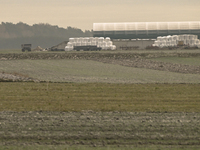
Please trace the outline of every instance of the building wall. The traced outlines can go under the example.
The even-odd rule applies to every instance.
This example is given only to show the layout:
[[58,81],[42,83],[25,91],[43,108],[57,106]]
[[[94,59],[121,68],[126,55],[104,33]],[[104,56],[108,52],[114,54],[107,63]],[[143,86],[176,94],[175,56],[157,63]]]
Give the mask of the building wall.
[[159,36],[177,35],[186,34],[190,34],[197,35],[200,39],[200,30],[160,30],[156,31],[150,30],[152,31],[145,30],[142,30],[138,31],[92,31],[94,32],[93,35],[95,37],[110,37],[112,39],[155,39]]
[[198,21],[196,22],[140,22],[120,23],[94,23],[93,26],[93,36],[96,37],[109,37],[112,39],[138,39],[136,38],[143,39],[155,39],[159,36],[177,35],[184,34],[191,34],[196,35],[200,38],[200,22]]

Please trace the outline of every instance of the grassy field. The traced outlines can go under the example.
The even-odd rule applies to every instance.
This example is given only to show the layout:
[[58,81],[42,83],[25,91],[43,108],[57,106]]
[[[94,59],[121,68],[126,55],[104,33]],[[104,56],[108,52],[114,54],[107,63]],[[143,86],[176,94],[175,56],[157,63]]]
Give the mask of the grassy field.
[[14,83],[0,83],[0,100],[1,98],[0,106],[1,104],[0,111],[41,111],[39,110],[48,111],[80,111],[84,110],[103,111],[120,111],[143,112],[200,112],[200,84],[130,84],[86,83],[21,83]]
[[[199,129],[200,112],[200,78],[199,74],[184,74],[171,72],[121,66],[120,65],[108,64],[90,60],[71,60],[67,59],[51,60],[0,60],[0,72],[5,72],[15,74],[20,74],[38,79],[42,81],[53,81],[40,83],[28,82],[0,82],[0,149],[22,149],[26,150],[33,149],[43,150],[48,149],[68,149],[72,150],[87,149],[91,150],[95,149],[100,150],[126,150],[130,149],[139,150],[153,150],[157,149],[172,150],[199,150],[200,128]],[[150,60],[198,66],[200,62],[199,58],[161,57]],[[200,50],[184,50],[178,51],[165,50],[158,53],[171,53],[175,52],[196,53]],[[159,52],[155,50],[125,51],[122,53],[130,53],[134,52],[143,53],[155,53]],[[0,53],[21,53],[21,50],[11,50],[9,51],[0,51]],[[121,53],[122,51],[112,51],[108,53]],[[107,53],[105,50],[98,53]],[[64,82],[62,83],[51,83],[53,82]]]
[[141,146],[123,147],[110,146],[108,147],[98,147],[80,146],[71,146],[61,145],[57,146],[53,145],[46,146],[46,145],[44,146],[2,146],[4,147],[0,146],[0,149],[3,150],[14,150],[12,149],[19,150],[199,150],[199,147],[195,146],[187,146],[184,148],[185,147],[163,146]]
[[1,61],[0,66],[0,72],[15,73],[19,73],[34,78],[36,78],[42,81],[63,82],[89,82],[124,83],[200,83],[200,76],[197,74],[185,74],[163,71],[153,70],[141,68],[133,68],[119,65],[111,64],[107,64],[90,60],[71,60],[67,59],[53,60],[31,60],[25,59],[27,60],[11,60]]
[[199,126],[200,112],[200,84],[120,84],[98,83],[44,83],[22,82],[1,82],[0,85],[0,128],[0,149],[22,149],[26,150],[33,149],[43,150],[50,149],[68,149],[75,150],[84,149],[115,150],[124,150],[132,149],[141,150],[155,150],[153,149],[174,150],[198,150],[199,146],[200,130]]
[[153,60],[163,62],[173,63],[180,64],[189,65],[200,66],[200,58],[198,57],[194,58],[196,57],[190,58],[192,57],[187,58],[179,57],[162,57],[160,58],[154,58],[150,59]]

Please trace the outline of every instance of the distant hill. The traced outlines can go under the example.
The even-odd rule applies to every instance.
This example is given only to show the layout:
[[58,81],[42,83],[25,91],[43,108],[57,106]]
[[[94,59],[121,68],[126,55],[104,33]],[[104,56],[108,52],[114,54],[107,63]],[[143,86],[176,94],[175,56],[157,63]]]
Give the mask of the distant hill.
[[16,24],[5,22],[7,23],[2,22],[0,25],[0,49],[19,49],[21,48],[21,44],[26,43],[31,43],[33,48],[40,46],[43,48],[48,48],[53,46],[63,41],[67,41],[70,37],[89,37],[93,36],[92,31],[87,30],[83,32],[81,29],[69,27],[65,28],[60,28],[62,27],[55,26],[48,24],[42,24],[44,23],[39,24],[35,24],[31,26],[27,24],[20,22]]

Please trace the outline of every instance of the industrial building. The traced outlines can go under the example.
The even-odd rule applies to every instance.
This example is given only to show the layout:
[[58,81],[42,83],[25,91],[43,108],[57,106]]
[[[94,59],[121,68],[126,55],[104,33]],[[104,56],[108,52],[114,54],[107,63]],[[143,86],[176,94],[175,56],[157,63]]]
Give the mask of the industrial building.
[[128,23],[94,23],[93,26],[93,36],[96,37],[110,37],[112,40],[114,45],[116,45],[117,49],[144,49],[147,47],[152,45],[159,36],[179,35],[188,34],[196,35],[200,38],[200,22],[130,22]]
[[200,22],[133,22],[131,23],[94,23],[93,26],[93,36],[96,37],[109,37],[112,39],[155,39],[159,36],[177,35],[186,34],[191,34],[196,35],[200,38]]

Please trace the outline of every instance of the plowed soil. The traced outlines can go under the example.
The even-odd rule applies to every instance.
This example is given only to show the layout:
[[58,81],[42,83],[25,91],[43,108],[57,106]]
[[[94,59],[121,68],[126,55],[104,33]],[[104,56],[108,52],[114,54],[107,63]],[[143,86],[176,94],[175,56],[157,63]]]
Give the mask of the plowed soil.
[[6,112],[0,112],[0,145],[32,145],[36,144],[43,145],[74,145],[103,146],[115,145],[119,146],[154,145],[167,145],[183,147],[191,145],[196,146],[200,146],[200,113],[148,113],[126,112],[102,112],[84,111],[82,112]]

